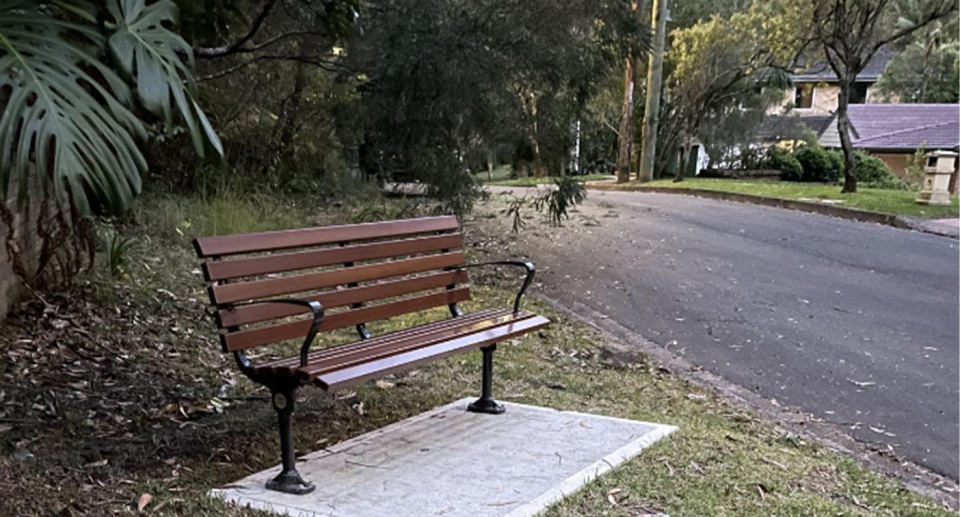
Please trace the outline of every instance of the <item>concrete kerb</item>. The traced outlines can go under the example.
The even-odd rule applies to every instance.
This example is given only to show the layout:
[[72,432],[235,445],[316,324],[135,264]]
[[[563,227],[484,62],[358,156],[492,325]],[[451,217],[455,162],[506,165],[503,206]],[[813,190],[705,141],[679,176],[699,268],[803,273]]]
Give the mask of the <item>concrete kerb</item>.
[[618,192],[644,192],[691,196],[745,203],[813,213],[846,219],[879,224],[936,235],[953,238],[960,238],[960,231],[943,231],[939,228],[923,224],[923,220],[891,214],[836,206],[804,201],[777,198],[747,194],[692,188],[652,187],[637,187],[629,189],[611,188],[604,184],[587,183],[587,188],[595,190]]

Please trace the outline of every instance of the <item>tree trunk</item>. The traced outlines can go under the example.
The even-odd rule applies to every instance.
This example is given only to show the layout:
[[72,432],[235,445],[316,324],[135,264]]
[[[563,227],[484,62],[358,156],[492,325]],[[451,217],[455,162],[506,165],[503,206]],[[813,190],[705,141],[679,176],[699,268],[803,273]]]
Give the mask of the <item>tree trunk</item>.
[[524,94],[522,91],[519,95],[524,109],[527,121],[527,135],[533,157],[533,175],[538,178],[546,177],[546,170],[543,164],[539,143],[538,111],[536,94],[532,92]]
[[487,163],[488,181],[493,181],[494,159],[494,155],[493,151],[488,150],[487,155]]
[[[276,133],[278,137],[277,144],[277,153],[282,162],[292,158],[294,150],[293,142],[296,135],[303,95],[307,79],[308,64],[303,60],[296,62],[293,90],[282,106],[281,115],[277,123]],[[308,39],[301,43],[299,54],[301,58],[308,58],[314,50],[316,46],[312,39]]]
[[576,175],[580,174],[581,138],[581,120],[578,115],[575,124],[574,131],[575,135],[574,142],[574,148],[572,153],[571,168],[572,172]]
[[848,116],[848,110],[850,91],[852,86],[850,77],[845,75],[841,80],[841,87],[838,99],[838,105],[836,113],[837,117],[837,126],[844,158],[844,172],[845,180],[841,193],[853,193],[857,191],[856,176],[856,164],[854,151],[850,135],[850,126]]
[[673,181],[676,182],[684,181],[685,173],[687,169],[692,148],[693,137],[692,134],[685,136],[685,137],[678,166]]
[[668,0],[654,0],[651,18],[651,27],[654,33],[653,47],[648,66],[646,83],[647,89],[646,93],[640,162],[638,177],[638,182],[647,182],[653,180],[658,145],[657,141],[659,128],[661,91],[662,86],[664,53],[666,32],[666,19],[669,11]]
[[926,102],[927,88],[928,90],[929,74],[930,60],[936,38],[928,32],[926,41],[923,61],[922,61],[919,91],[917,102],[922,103]]
[[624,89],[621,118],[619,130],[619,142],[616,171],[618,183],[628,182],[630,178],[630,168],[632,159],[634,135],[635,77],[636,59],[632,47],[628,52],[625,64],[624,81]]

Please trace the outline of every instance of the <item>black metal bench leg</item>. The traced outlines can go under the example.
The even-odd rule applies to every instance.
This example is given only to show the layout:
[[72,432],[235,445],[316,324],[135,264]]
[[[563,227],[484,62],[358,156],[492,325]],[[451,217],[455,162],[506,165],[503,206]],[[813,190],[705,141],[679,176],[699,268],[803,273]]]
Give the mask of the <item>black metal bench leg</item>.
[[492,395],[493,357],[493,353],[496,349],[496,343],[487,347],[481,348],[483,361],[482,372],[482,393],[480,398],[468,405],[468,411],[477,413],[494,414],[501,414],[505,412],[505,407],[497,402]]
[[296,461],[295,450],[292,433],[292,420],[294,409],[296,387],[286,387],[285,389],[272,389],[272,404],[278,415],[280,435],[282,462],[282,472],[266,483],[266,488],[272,490],[299,495],[306,494],[315,491],[315,486],[311,483],[302,479],[296,468]]

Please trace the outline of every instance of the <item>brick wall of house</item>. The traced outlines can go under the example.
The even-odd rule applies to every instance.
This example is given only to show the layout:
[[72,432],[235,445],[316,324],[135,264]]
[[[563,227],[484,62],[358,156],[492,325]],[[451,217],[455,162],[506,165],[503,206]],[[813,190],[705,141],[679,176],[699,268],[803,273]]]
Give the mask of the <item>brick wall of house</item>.
[[[794,109],[794,113],[803,116],[821,116],[832,115],[837,108],[840,90],[839,84],[818,83],[815,87],[812,107],[808,109]],[[868,104],[899,103],[899,96],[895,95],[883,97],[872,85],[869,86],[866,100]],[[788,106],[793,104],[795,92],[793,88],[785,91],[783,100],[779,103],[772,106],[768,109],[768,114],[774,115],[783,114]]]
[[893,173],[899,177],[904,178],[909,161],[913,157],[913,153],[872,153],[878,158],[882,160],[890,169]]

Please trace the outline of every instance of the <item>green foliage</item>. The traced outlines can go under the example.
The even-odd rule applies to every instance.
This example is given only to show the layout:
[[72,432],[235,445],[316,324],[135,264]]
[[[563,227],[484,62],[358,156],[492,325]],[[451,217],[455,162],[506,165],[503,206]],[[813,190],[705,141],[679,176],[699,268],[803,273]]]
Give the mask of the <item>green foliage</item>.
[[543,196],[536,199],[534,206],[537,210],[541,210],[545,207],[553,226],[561,226],[563,219],[569,219],[568,209],[581,204],[586,200],[587,191],[583,183],[570,176],[564,176],[555,179],[555,188]]
[[110,274],[114,277],[121,277],[129,274],[129,251],[134,242],[133,238],[121,236],[119,232],[114,231],[110,235],[108,242],[108,263]]
[[173,242],[188,243],[191,239],[201,236],[224,235],[306,227],[316,222],[303,218],[303,210],[300,205],[286,198],[280,198],[276,195],[260,195],[238,194],[229,192],[210,196],[199,196],[185,197],[173,195],[152,195],[149,202],[136,204],[136,220],[147,221],[154,226],[153,233]]
[[[365,163],[375,175],[402,181],[419,180],[436,186],[451,211],[459,212],[470,205],[472,185],[460,176],[483,151],[496,150],[503,160],[513,162],[515,171],[530,170],[539,175],[562,173],[566,167],[572,142],[571,127],[596,89],[597,77],[615,65],[619,49],[607,39],[612,26],[621,29],[621,16],[630,9],[627,1],[602,4],[588,0],[534,0],[527,2],[424,0],[398,1],[382,0],[375,2],[348,59],[350,66],[364,71],[361,105],[366,116]],[[452,186],[465,189],[466,194],[453,194]]]
[[77,0],[46,2],[4,0],[0,2],[0,89],[8,95],[0,126],[0,194],[6,196],[13,175],[17,180],[21,202],[26,202],[31,176],[53,180],[59,194],[68,195],[82,215],[94,211],[121,214],[141,187],[141,175],[148,166],[137,145],[146,139],[148,127],[139,113],[160,118],[170,130],[175,108],[187,123],[198,152],[203,153],[205,145],[219,151],[217,136],[184,85],[190,80],[190,50],[168,26],[176,22],[176,7],[168,0],[161,0],[147,6],[144,2],[112,0],[103,8]]
[[856,164],[856,174],[858,185],[867,188],[872,188],[894,190],[906,190],[909,188],[906,183],[894,175],[882,160],[867,153],[862,151],[855,152]]
[[811,182],[835,182],[841,178],[843,167],[842,155],[835,151],[829,151],[818,145],[805,145],[795,151],[794,155],[803,170],[802,181]]
[[662,117],[673,130],[658,143],[665,150],[682,138],[688,144],[696,137],[703,142],[713,160],[728,164],[735,159],[737,149],[750,143],[769,105],[782,99],[782,90],[790,85],[791,78],[777,63],[777,56],[768,48],[771,43],[764,35],[767,19],[759,9],[753,6],[745,11],[732,14],[728,19],[717,15],[672,33],[672,45],[667,56],[668,69],[673,69],[666,81],[671,101],[664,105],[669,113]]
[[587,196],[587,190],[583,183],[572,176],[562,176],[554,179],[553,188],[543,194],[530,198],[525,195],[521,197],[516,197],[508,194],[507,208],[502,212],[512,221],[512,231],[516,233],[525,227],[524,214],[527,207],[531,207],[536,211],[542,213],[546,212],[552,226],[561,226],[563,220],[569,218],[569,209],[583,203]]
[[380,197],[377,201],[361,203],[358,210],[353,213],[350,219],[352,223],[359,223],[411,218],[423,216],[424,208],[422,204],[418,202],[405,199],[400,202],[394,202]]
[[175,4],[169,0],[161,1],[147,5],[143,1],[127,0],[114,0],[108,3],[108,12],[115,26],[108,39],[108,50],[120,73],[135,85],[137,97],[141,106],[155,116],[161,117],[169,132],[174,126],[173,110],[177,110],[193,138],[194,147],[201,157],[205,155],[205,147],[209,145],[218,154],[224,153],[221,144],[209,121],[195,100],[187,85],[192,79],[193,57],[192,48],[178,34],[167,28],[176,24],[178,20],[178,10]]
[[429,176],[431,180],[428,184],[428,195],[438,200],[438,204],[434,211],[437,214],[452,214],[461,219],[472,210],[474,203],[485,194],[480,188],[481,184],[471,175],[465,172],[459,172],[455,170],[449,171],[439,170]]
[[[960,99],[960,44],[957,40],[943,41],[939,38],[931,36],[929,41],[916,41],[909,44],[890,61],[876,85],[879,92],[888,97],[897,97],[902,103],[957,103]],[[956,28],[952,34],[956,37]]]
[[908,158],[905,170],[905,181],[910,186],[918,186],[922,184],[925,176],[925,168],[927,151],[926,146],[922,146],[915,151],[913,155]]
[[804,171],[802,166],[794,155],[778,146],[774,145],[769,148],[761,165],[765,168],[767,168],[781,171],[781,180],[786,181],[802,181]]

